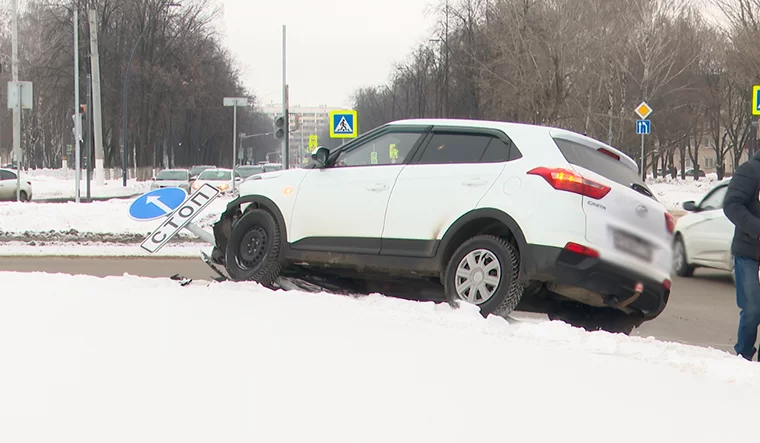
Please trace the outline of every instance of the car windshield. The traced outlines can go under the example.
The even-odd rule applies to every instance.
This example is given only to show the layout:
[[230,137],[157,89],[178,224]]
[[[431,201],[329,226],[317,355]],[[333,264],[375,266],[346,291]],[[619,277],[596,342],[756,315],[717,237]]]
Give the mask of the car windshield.
[[157,180],[187,180],[188,176],[188,172],[179,170],[164,170],[159,173],[156,177]]
[[190,175],[192,176],[196,176],[201,173],[201,172],[210,168],[212,167],[208,166],[197,166],[190,169]]
[[255,174],[263,173],[263,167],[259,166],[242,166],[237,168],[236,172],[244,178],[247,178]]
[[202,180],[230,180],[231,176],[231,171],[227,170],[204,170],[197,179]]

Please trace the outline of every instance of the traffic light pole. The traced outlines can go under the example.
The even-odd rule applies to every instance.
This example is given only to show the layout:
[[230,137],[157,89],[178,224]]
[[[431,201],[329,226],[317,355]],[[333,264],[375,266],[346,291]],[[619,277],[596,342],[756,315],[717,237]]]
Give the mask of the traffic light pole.
[[288,97],[288,90],[286,82],[286,25],[282,25],[282,104],[282,114],[284,118],[284,134],[282,144],[282,159],[283,169],[289,169],[289,136]]
[[81,186],[81,146],[80,141],[82,130],[81,118],[79,80],[79,43],[78,2],[74,2],[74,15],[73,19],[74,25],[74,91],[75,127],[75,193],[75,202],[80,204]]

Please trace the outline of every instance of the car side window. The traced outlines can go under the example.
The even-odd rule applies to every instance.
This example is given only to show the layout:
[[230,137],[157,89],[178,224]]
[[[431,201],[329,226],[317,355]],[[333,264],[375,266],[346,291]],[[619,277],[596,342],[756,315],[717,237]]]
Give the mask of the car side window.
[[727,185],[722,187],[714,190],[703,199],[699,206],[700,210],[714,210],[723,208],[723,202],[728,189]]
[[0,171],[0,180],[15,180],[17,177],[15,173],[8,171]]
[[490,137],[491,139],[483,155],[480,160],[481,163],[498,163],[510,161],[518,159],[522,157],[521,153],[519,151],[510,140],[508,144],[499,138],[495,137]]
[[392,131],[381,135],[339,154],[334,164],[335,167],[367,166],[386,165],[403,163],[409,155],[412,149],[423,134],[423,130],[418,131]]
[[479,162],[490,142],[492,137],[488,135],[471,134],[436,133],[432,137],[425,148],[419,160],[419,164],[474,163]]

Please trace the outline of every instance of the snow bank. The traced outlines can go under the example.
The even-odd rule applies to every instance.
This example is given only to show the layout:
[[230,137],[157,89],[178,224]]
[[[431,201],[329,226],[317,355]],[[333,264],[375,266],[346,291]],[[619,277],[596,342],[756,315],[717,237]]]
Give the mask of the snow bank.
[[54,241],[50,242],[42,241],[31,241],[27,242],[9,241],[0,244],[0,256],[6,257],[11,256],[52,256],[77,257],[176,257],[199,258],[201,250],[210,256],[212,249],[212,245],[203,242],[193,243],[169,243],[156,253],[149,254],[137,244],[90,242]]
[[760,366],[719,351],[601,332],[589,333],[555,322],[509,324],[501,318],[483,319],[472,306],[453,311],[448,306],[371,296],[358,298],[266,290],[253,283],[192,284],[184,288],[169,280],[131,277],[103,278],[46,274],[0,273],[0,356],[0,441],[13,443],[88,442],[350,442],[605,442],[744,441],[748,430],[736,423],[753,423],[757,416],[757,399],[760,394]]
[[[676,211],[683,211],[682,202],[692,200],[698,202],[714,187],[721,182],[717,178],[717,174],[706,174],[706,176],[697,181],[690,177],[685,180],[659,177],[656,179],[648,179],[647,184],[660,202],[669,210]],[[724,180],[730,180],[730,178]]]
[[[20,236],[33,240],[46,238],[50,240],[76,240],[81,233],[102,234],[112,234],[113,240],[118,241],[121,237],[125,240],[138,236],[145,236],[160,225],[161,220],[138,222],[128,217],[128,208],[134,199],[115,199],[101,202],[83,203],[38,203],[0,202],[0,236]],[[212,224],[216,222],[232,198],[227,196],[222,196],[213,201],[193,222],[210,230]],[[179,236],[194,238],[193,234],[183,230]],[[63,239],[61,234],[70,233]],[[27,233],[31,235],[21,235]]]
[[[75,175],[73,170],[53,169],[26,170],[26,174],[32,179],[33,199],[62,198],[75,198]],[[150,182],[138,182],[134,180],[128,180],[126,187],[122,186],[122,179],[106,180],[104,186],[97,186],[93,177],[91,184],[91,197],[116,197],[136,195],[150,190]],[[80,184],[80,195],[83,199],[86,194],[86,176],[84,172]]]

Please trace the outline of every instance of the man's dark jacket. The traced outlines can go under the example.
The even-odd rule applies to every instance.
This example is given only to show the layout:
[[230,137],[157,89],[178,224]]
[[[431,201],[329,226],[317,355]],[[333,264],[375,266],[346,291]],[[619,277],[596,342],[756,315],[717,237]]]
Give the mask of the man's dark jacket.
[[756,260],[760,259],[760,150],[750,160],[744,163],[737,168],[729,184],[723,206],[725,215],[734,224],[735,228],[731,249],[733,255]]

